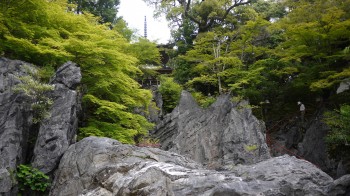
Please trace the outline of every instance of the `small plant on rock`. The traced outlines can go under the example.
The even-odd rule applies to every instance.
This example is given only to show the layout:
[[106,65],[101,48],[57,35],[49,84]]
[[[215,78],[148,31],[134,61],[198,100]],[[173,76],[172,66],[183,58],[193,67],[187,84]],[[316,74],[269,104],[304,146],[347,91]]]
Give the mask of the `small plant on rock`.
[[250,152],[254,151],[259,147],[256,145],[246,145],[245,148],[246,151]]
[[45,192],[48,187],[50,186],[49,177],[42,172],[37,169],[30,166],[20,164],[17,168],[17,172],[16,177],[17,177],[18,185],[20,190],[23,191],[27,190],[28,188],[31,190],[41,192]]
[[160,148],[161,144],[160,146],[159,139],[151,138],[143,138],[138,142],[137,146],[142,147],[147,147]]
[[33,111],[33,123],[37,123],[40,122],[44,119],[50,117],[49,109],[53,103],[52,99],[47,96],[47,92],[51,91],[55,88],[51,85],[42,83],[39,79],[38,72],[32,68],[26,65],[23,65],[28,75],[22,76],[17,76],[17,77],[20,81],[20,83],[16,85],[15,89],[14,90],[19,93],[20,92],[24,93],[29,99],[28,103],[29,102]]

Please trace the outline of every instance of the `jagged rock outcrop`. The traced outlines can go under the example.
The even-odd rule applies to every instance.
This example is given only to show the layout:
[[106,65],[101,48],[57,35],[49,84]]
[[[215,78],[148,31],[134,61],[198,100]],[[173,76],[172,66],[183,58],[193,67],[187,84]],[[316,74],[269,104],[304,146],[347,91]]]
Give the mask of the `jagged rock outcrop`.
[[349,187],[350,177],[346,176],[336,182],[329,176],[308,162],[287,155],[270,159],[253,165],[247,166],[238,165],[231,171],[220,171],[201,169],[200,165],[183,156],[153,148],[144,148],[128,145],[124,145],[114,139],[90,137],[70,146],[62,158],[53,183],[50,194],[55,196],[66,195],[92,195],[96,196],[121,195],[217,195],[330,195],[345,194]]
[[28,152],[26,151],[28,143],[28,138],[31,131],[32,123],[32,118],[30,105],[25,102],[26,98],[23,94],[14,92],[14,86],[21,81],[15,76],[22,76],[27,74],[28,69],[25,69],[23,65],[28,65],[31,69],[35,68],[29,64],[22,61],[15,60],[11,60],[4,58],[0,58],[0,195],[16,195],[16,190],[13,189],[15,182],[13,178],[14,172],[18,164],[24,163]]
[[181,97],[179,105],[158,124],[152,135],[160,139],[162,149],[172,151],[188,157],[211,168],[219,168],[237,164],[251,164],[270,158],[269,151],[265,141],[264,130],[264,125],[253,116],[251,110],[246,107],[245,103],[232,103],[229,95],[223,95],[219,97],[216,102],[206,109],[200,108],[189,92],[183,91]]
[[34,150],[34,157],[32,162],[32,166],[37,168],[46,174],[52,172],[58,165],[59,161],[63,154],[75,140],[74,140],[78,126],[78,122],[77,113],[80,107],[79,96],[75,89],[81,80],[81,75],[80,68],[76,66],[76,64],[71,62],[67,62],[58,69],[51,82],[55,87],[55,88],[51,95],[54,102],[50,110],[51,116],[43,121],[40,126],[39,132]]
[[32,124],[33,114],[31,107],[31,100],[27,96],[20,92],[14,92],[15,86],[21,82],[18,76],[25,76],[29,74],[30,70],[36,70],[35,66],[22,61],[0,58],[0,195],[17,195],[16,180],[15,181],[16,169],[19,164],[29,164],[33,158],[32,166],[36,167],[47,173],[51,172],[56,168],[61,157],[70,144],[74,141],[74,137],[77,127],[77,109],[81,107],[77,100],[79,97],[74,89],[80,81],[81,77],[80,69],[73,63],[69,62],[59,68],[51,83],[55,86],[55,90],[47,94],[53,99],[54,103],[50,111],[51,117],[38,124]]

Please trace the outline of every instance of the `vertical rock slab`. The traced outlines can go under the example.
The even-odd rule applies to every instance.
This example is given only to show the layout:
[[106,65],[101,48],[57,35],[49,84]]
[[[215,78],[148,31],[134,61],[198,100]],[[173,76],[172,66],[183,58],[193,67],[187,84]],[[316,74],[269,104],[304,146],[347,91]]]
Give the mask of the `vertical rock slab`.
[[22,61],[15,60],[11,60],[4,58],[0,58],[0,195],[16,195],[16,190],[12,189],[15,185],[14,176],[17,165],[24,163],[27,155],[26,148],[29,132],[30,134],[31,121],[32,115],[31,117],[30,105],[25,102],[26,98],[24,94],[14,92],[13,87],[20,82],[15,76],[20,76],[27,75],[26,70],[23,65],[34,69],[35,68],[31,65]]
[[51,82],[55,87],[54,91],[51,95],[54,101],[51,110],[51,117],[43,121],[40,127],[38,136],[34,150],[34,157],[32,162],[32,166],[37,168],[46,174],[52,172],[58,165],[59,161],[63,154],[74,141],[75,136],[78,124],[77,112],[80,107],[79,105],[78,94],[76,90],[77,85],[81,82],[81,75],[80,68],[76,66],[76,64],[71,62],[67,62],[58,69]]
[[199,107],[189,92],[183,91],[181,95],[180,103],[170,114],[166,115],[163,121],[159,123],[152,133],[155,137],[159,138],[162,145],[162,149],[172,151],[188,157],[211,168],[220,168],[224,166],[230,166],[238,164],[252,164],[270,158],[269,152],[264,135],[264,126],[257,118],[252,115],[252,111],[248,108],[246,103],[239,104],[231,102],[229,94],[220,96],[214,104],[205,110]]
[[319,117],[311,121],[309,127],[307,127],[306,132],[301,143],[298,146],[298,151],[301,156],[312,163],[316,164],[322,170],[329,174],[335,175],[336,166],[330,158],[327,149],[327,145],[325,141],[325,137],[330,129],[326,124],[322,122],[322,116]]

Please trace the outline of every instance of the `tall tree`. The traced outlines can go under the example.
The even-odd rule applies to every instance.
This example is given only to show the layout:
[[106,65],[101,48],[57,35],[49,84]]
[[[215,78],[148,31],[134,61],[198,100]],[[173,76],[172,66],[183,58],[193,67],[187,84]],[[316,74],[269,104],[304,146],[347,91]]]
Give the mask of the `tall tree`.
[[313,1],[304,1],[292,2],[290,13],[284,19],[275,24],[283,33],[285,41],[278,46],[275,51],[278,56],[284,61],[302,65],[303,73],[299,78],[304,77],[304,84],[306,80],[312,90],[328,89],[350,75],[349,67],[348,54],[344,51],[350,43],[350,15],[349,13],[350,1],[334,0],[317,0]]
[[76,12],[79,13],[89,12],[100,18],[99,22],[102,23],[109,23],[113,24],[115,23],[117,18],[116,19],[119,3],[120,5],[120,0],[68,0],[68,3],[72,4],[76,4]]
[[229,0],[231,1],[223,0],[172,0],[143,0],[149,4],[157,7],[158,14],[165,13],[167,17],[172,23],[175,26],[179,27],[183,26],[185,21],[189,20],[196,24],[198,33],[205,32],[216,26],[223,24],[225,20],[231,16],[234,12],[234,8],[252,3],[255,0]]

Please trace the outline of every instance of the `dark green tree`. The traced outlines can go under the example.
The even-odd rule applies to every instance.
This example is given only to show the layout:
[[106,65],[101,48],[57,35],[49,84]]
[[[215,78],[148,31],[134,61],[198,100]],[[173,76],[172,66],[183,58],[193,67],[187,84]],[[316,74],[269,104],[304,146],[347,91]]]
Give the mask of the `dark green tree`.
[[117,16],[118,7],[120,3],[120,0],[68,0],[68,3],[72,4],[76,4],[76,13],[81,13],[88,12],[93,14],[96,16],[100,17],[99,23],[109,23],[113,24],[116,22]]

